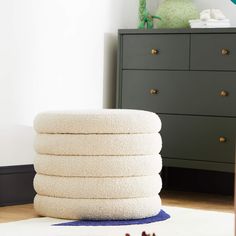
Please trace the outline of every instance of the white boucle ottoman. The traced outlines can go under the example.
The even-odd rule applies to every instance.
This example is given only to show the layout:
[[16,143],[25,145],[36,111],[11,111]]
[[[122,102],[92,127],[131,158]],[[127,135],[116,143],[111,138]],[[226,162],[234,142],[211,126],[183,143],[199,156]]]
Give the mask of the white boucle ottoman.
[[35,160],[35,169],[37,173],[34,180],[34,186],[37,193],[34,203],[35,210],[39,215],[59,218],[72,219],[134,219],[150,217],[159,213],[161,206],[161,201],[159,196],[162,186],[162,182],[159,174],[162,167],[160,152],[162,145],[162,141],[159,132],[161,128],[161,122],[158,116],[151,112],[135,110],[103,109],[104,110],[65,112],[47,112],[39,114],[35,119],[34,126],[37,133],[34,146],[37,153]]

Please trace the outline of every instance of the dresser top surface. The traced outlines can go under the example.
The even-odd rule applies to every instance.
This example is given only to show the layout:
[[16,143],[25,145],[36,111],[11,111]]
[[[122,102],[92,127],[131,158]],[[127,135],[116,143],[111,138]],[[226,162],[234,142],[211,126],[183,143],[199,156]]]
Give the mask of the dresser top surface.
[[233,28],[198,28],[190,29],[192,28],[176,29],[119,29],[118,33],[122,35],[123,34],[203,34],[208,33],[206,34],[212,33],[210,34],[217,33],[226,33],[224,34],[231,33],[236,33],[236,27],[231,27]]

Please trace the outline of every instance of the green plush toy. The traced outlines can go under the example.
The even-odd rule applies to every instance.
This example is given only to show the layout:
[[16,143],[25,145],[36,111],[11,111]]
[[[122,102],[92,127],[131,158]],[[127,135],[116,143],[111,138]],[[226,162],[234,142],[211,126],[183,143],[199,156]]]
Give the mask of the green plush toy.
[[139,24],[138,28],[142,29],[146,28],[151,29],[153,28],[153,21],[154,17],[156,19],[162,19],[158,16],[152,16],[148,11],[146,5],[146,0],[139,0]]
[[157,23],[158,28],[188,28],[189,26],[189,20],[194,19],[198,19],[199,17],[199,12],[194,4],[192,0],[164,0],[160,5],[157,11],[157,14],[163,19]]

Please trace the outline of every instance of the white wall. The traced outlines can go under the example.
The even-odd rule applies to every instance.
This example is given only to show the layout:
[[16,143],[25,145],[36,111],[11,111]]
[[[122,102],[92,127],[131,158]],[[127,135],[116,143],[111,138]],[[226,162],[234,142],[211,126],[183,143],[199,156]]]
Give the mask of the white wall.
[[[33,133],[31,126],[35,114],[41,111],[54,109],[73,109],[96,108],[108,107],[113,105],[115,68],[116,42],[116,36],[117,28],[132,28],[136,26],[136,17],[137,7],[136,0],[128,1],[122,0],[103,0],[99,1],[91,0],[82,1],[74,0],[6,0],[0,0],[0,105],[1,109],[0,124],[0,166],[26,164],[32,163],[34,156],[32,145]],[[103,100],[103,83],[105,86]]]
[[8,166],[13,165],[28,164],[32,163],[34,155],[33,144],[34,131],[31,127],[22,125],[8,125],[4,126],[0,126],[0,166]]
[[[0,0],[0,106],[1,110],[0,123],[0,166],[26,164],[32,163],[34,156],[32,145],[33,136],[32,123],[35,114],[41,111],[54,109],[77,109],[92,108],[113,107],[115,94],[117,28],[136,28],[137,22],[138,0],[88,0],[84,1],[72,0]],[[196,0],[196,4],[201,8],[217,7],[222,9],[232,20],[236,24],[234,16],[236,12],[235,5],[231,4],[230,0]],[[151,0],[147,2],[153,14],[158,5],[159,0]]]

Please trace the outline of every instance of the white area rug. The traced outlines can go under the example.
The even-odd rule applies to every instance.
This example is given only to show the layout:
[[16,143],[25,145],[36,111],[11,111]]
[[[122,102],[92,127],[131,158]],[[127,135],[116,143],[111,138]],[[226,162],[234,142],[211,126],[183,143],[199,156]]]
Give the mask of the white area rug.
[[127,226],[103,227],[81,227],[59,226],[50,226],[56,223],[69,222],[63,220],[48,218],[39,218],[9,223],[4,223],[0,224],[0,235],[3,236],[125,236],[126,233],[130,233],[131,236],[141,236],[142,231],[146,231],[147,233],[151,233],[155,232],[156,236],[234,236],[234,214],[230,213],[225,213],[219,212],[198,210],[192,209],[172,207],[163,207],[164,210],[171,215],[171,219],[161,222],[142,225]]

